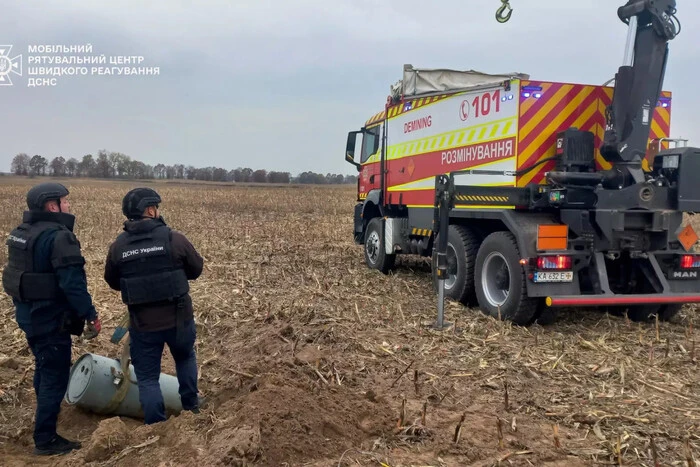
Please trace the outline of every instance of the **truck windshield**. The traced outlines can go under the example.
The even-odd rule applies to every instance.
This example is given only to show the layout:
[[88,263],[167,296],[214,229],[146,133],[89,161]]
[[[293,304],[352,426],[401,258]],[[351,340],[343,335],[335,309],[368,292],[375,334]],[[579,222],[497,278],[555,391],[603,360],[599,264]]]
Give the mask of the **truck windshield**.
[[362,150],[361,155],[361,163],[365,163],[371,155],[375,153],[375,147],[379,147],[378,142],[380,135],[380,130],[381,126],[379,125],[367,129],[363,136]]

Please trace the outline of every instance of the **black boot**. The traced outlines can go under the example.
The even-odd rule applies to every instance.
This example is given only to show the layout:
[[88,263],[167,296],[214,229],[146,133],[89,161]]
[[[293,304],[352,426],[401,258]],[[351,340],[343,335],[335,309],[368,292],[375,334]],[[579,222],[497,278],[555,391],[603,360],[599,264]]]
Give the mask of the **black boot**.
[[70,441],[57,434],[52,440],[47,443],[35,446],[34,454],[43,456],[61,454],[65,454],[75,449],[80,449],[82,443]]
[[199,396],[198,397],[198,402],[197,406],[188,410],[196,414],[200,414],[200,409],[205,408],[206,400],[206,398]]

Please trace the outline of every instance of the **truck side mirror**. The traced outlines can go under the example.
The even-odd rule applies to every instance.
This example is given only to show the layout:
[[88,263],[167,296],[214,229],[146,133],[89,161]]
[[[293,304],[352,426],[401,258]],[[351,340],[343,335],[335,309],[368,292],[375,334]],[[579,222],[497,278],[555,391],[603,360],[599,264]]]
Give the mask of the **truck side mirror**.
[[353,131],[348,133],[348,135],[346,147],[345,160],[350,163],[356,166],[359,170],[360,166],[361,165],[354,161],[354,157],[356,141],[357,134],[361,133],[361,131]]

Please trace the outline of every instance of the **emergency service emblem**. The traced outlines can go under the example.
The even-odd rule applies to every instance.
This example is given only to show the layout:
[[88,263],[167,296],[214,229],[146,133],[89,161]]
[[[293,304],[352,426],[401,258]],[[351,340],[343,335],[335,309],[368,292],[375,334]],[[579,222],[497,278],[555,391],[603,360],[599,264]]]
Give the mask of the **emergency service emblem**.
[[12,47],[11,45],[0,45],[0,86],[11,86],[12,84],[11,75],[14,74],[18,76],[22,76],[22,56],[21,54],[11,58],[10,54]]
[[462,121],[466,121],[469,117],[470,107],[469,101],[467,100],[463,100],[460,107],[459,114],[460,112],[460,117]]

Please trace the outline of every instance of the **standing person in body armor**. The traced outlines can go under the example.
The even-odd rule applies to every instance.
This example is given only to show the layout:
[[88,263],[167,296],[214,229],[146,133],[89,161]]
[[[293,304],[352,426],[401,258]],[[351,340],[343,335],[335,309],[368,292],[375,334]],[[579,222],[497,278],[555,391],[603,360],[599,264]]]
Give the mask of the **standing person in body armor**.
[[128,307],[130,320],[129,331],[131,337],[130,352],[138,384],[140,402],[144,412],[145,424],[151,424],[166,420],[165,407],[159,383],[163,348],[167,344],[175,362],[181,400],[183,409],[199,413],[196,357],[194,349],[196,329],[188,281],[197,279],[203,270],[203,259],[184,235],[170,228],[159,214],[160,197],[154,190],[147,188],[137,188],[128,192],[123,199],[122,210],[127,219],[124,223],[124,230],[110,246],[105,266],[104,279],[112,289],[121,291],[122,300]]
[[6,242],[8,249],[8,261],[3,271],[2,281],[5,292],[12,297],[16,312],[17,323],[24,333],[35,359],[35,369],[33,383],[37,401],[34,432],[35,454],[40,455],[64,454],[81,447],[80,443],[67,440],[55,432],[62,399],[67,391],[71,362],[71,335],[83,335],[88,339],[94,339],[100,332],[100,321],[87,288],[87,283],[80,243],[73,232],[75,218],[70,212],[69,191],[60,183],[41,183],[28,190],[26,200],[29,210],[24,212],[21,224],[11,232]]

